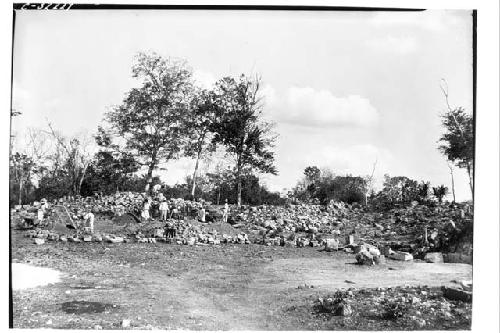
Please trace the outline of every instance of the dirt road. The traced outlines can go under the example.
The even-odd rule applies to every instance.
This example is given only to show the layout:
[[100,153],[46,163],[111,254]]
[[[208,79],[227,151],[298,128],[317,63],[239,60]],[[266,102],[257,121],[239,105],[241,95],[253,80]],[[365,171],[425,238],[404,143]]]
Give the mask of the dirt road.
[[[130,319],[132,328],[215,330],[257,329],[262,330],[292,330],[311,328],[310,320],[306,323],[298,316],[287,311],[290,307],[339,288],[392,286],[410,284],[437,286],[456,280],[471,279],[472,266],[463,264],[434,264],[388,261],[383,265],[372,267],[354,265],[354,255],[321,252],[314,248],[284,248],[253,245],[201,246],[194,247],[159,244],[97,244],[51,243],[38,246],[23,238],[18,238],[13,249],[13,259],[18,262],[62,271],[61,282],[42,287],[14,291],[14,328],[46,327],[53,328],[94,328],[98,325],[105,329],[121,328],[123,319]],[[313,289],[297,289],[303,284],[314,285]]]

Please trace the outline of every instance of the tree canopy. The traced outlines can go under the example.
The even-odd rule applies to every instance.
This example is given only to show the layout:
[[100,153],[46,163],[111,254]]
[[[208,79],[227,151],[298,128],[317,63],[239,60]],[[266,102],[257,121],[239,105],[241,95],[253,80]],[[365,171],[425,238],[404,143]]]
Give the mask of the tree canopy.
[[442,116],[442,123],[446,131],[442,136],[439,141],[441,144],[439,147],[440,152],[444,154],[447,158],[450,161],[459,167],[466,169],[469,177],[469,183],[472,194],[473,194],[474,145],[474,132],[473,117],[465,112],[464,108],[458,107],[460,108],[451,109]]
[[272,125],[262,119],[262,109],[263,105],[259,95],[260,83],[260,78],[250,78],[242,74],[238,79],[226,77],[218,81],[215,88],[217,106],[217,118],[213,126],[214,137],[213,142],[225,146],[227,152],[235,156],[235,174],[238,184],[237,204],[241,206],[241,175],[250,174],[255,171],[277,175],[277,171],[274,165],[274,154],[272,150],[275,138],[272,133]]
[[133,77],[139,79],[141,87],[131,89],[126,95],[121,105],[107,113],[106,120],[115,130],[117,135],[125,139],[125,149],[132,153],[139,163],[148,167],[147,176],[148,180],[144,191],[149,190],[151,184],[153,171],[158,167],[159,163],[174,158],[181,150],[184,140],[182,121],[188,107],[189,95],[192,89],[191,78],[192,73],[183,60],[162,57],[153,53],[149,55],[140,52],[132,69]]

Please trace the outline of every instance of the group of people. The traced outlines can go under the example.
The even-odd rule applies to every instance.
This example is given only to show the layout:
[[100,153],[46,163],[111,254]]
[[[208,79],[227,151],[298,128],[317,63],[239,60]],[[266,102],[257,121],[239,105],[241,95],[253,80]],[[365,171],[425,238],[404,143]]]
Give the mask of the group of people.
[[[159,220],[165,222],[169,219],[182,219],[185,214],[190,214],[196,211],[198,221],[203,222],[207,222],[208,213],[207,212],[206,205],[203,201],[192,203],[182,205],[173,201],[169,202],[160,191],[156,195],[155,199],[159,213]],[[141,218],[146,221],[152,219],[151,212],[153,205],[153,199],[150,197],[146,197],[142,203]],[[223,210],[223,214],[222,218],[224,222],[227,222],[229,211],[229,206],[226,198]]]
[[[79,225],[87,228],[90,233],[94,233],[94,226],[95,216],[92,210],[90,205],[86,205],[83,212],[75,212],[72,219],[79,218],[83,220]],[[37,216],[38,224],[48,219],[52,212],[52,211],[48,202],[46,198],[42,198],[38,207],[37,212]]]
[[[170,203],[165,199],[167,198],[163,198],[159,201],[158,208],[160,215],[160,220],[165,221],[170,218],[181,219],[182,215],[182,207],[174,203]],[[148,196],[143,202],[141,213],[141,218],[146,221],[152,219],[151,212],[152,206],[154,201]]]

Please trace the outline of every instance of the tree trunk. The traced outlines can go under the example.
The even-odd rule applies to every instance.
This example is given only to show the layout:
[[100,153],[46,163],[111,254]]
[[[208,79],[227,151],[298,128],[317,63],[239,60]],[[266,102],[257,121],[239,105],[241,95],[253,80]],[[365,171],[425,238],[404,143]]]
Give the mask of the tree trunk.
[[147,194],[150,192],[152,180],[152,175],[154,167],[154,164],[152,163],[148,166],[147,179],[146,185],[144,190],[146,193]]
[[237,198],[237,204],[239,208],[241,205],[241,196],[242,188],[241,179],[239,175],[238,174],[238,178],[237,191],[238,191]]
[[22,177],[20,177],[19,182],[19,193],[18,204],[21,205],[22,205],[22,190],[23,186],[22,186],[23,184]]
[[453,203],[455,203],[456,202],[455,191],[454,176],[452,167],[448,164],[448,166],[450,170],[451,179],[452,183],[452,187]]
[[82,173],[80,177],[79,178],[77,185],[77,193],[75,194],[81,194],[81,190],[82,184],[84,180],[84,178],[86,174],[87,166],[85,166],[82,171]]
[[241,205],[241,194],[242,190],[241,175],[241,156],[238,156],[237,161],[237,172],[236,176],[237,180],[237,206],[240,207]]
[[199,161],[201,154],[201,143],[198,147],[197,155],[196,160],[195,167],[192,178],[192,185],[191,194],[194,199],[196,184],[196,180],[197,172],[199,165]]
[[217,204],[218,206],[220,203],[220,185],[218,188]]
[[469,178],[469,183],[472,197],[472,201],[474,201],[474,191],[473,174],[472,169],[470,165],[470,163],[468,163],[467,166],[467,171]]

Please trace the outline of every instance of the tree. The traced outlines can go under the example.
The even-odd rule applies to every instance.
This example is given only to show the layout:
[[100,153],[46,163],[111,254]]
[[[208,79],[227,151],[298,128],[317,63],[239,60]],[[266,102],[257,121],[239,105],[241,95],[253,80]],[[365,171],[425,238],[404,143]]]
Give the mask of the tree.
[[315,166],[309,166],[305,168],[304,173],[307,182],[309,183],[313,183],[317,182],[320,178],[321,174],[321,172],[319,168]]
[[454,203],[456,202],[455,191],[454,177],[453,168],[451,164],[449,163],[447,163],[448,167],[450,171],[451,179],[452,190],[453,202]]
[[186,118],[185,125],[186,132],[189,138],[185,148],[185,156],[194,157],[196,161],[191,181],[191,196],[194,197],[196,185],[198,168],[200,159],[204,151],[215,152],[216,145],[210,144],[212,139],[212,130],[216,114],[216,110],[215,95],[213,91],[205,90],[199,90],[194,93],[190,103],[189,114]]
[[[56,174],[58,168],[62,167],[65,171],[68,178],[68,184],[70,187],[70,193],[74,195],[79,195],[84,178],[88,167],[92,159],[93,154],[91,141],[89,137],[83,133],[79,137],[75,136],[70,138],[66,138],[59,133],[55,131],[50,122],[48,124],[50,132],[56,141],[58,148],[56,152],[57,155],[55,168]],[[61,163],[60,158],[62,158],[62,166],[57,163]]]
[[[217,163],[217,164],[212,172],[208,172],[206,175],[210,183],[213,187],[213,192],[217,194],[213,196],[215,197],[215,201],[219,205],[221,201],[221,197],[224,193],[224,188],[227,188],[229,183],[234,182],[234,173],[229,169],[223,167],[222,163]],[[228,196],[223,196],[226,198]]]
[[136,61],[132,68],[133,77],[139,79],[142,85],[138,88],[131,89],[126,95],[121,105],[115,108],[106,114],[106,120],[115,130],[118,136],[125,139],[125,150],[132,154],[140,164],[147,167],[147,182],[145,188],[146,193],[150,190],[153,172],[161,163],[177,157],[184,142],[184,128],[182,124],[188,108],[189,95],[192,89],[192,85],[190,81],[192,74],[185,61],[171,58],[165,59],[154,53],[149,55],[141,53],[136,57]]
[[228,153],[234,155],[236,160],[235,175],[237,182],[237,205],[241,206],[242,174],[250,174],[255,170],[263,173],[278,174],[274,164],[274,154],[271,150],[276,137],[272,135],[272,125],[262,119],[262,102],[259,96],[260,78],[251,79],[242,74],[238,79],[226,77],[218,81],[216,85],[217,119],[213,126],[214,138],[212,143],[224,145]]
[[442,124],[446,131],[438,141],[442,143],[439,147],[440,152],[446,156],[449,161],[461,168],[465,168],[468,174],[470,189],[473,198],[474,196],[474,181],[473,177],[474,167],[474,126],[473,117],[465,111],[462,107],[452,108],[448,101],[448,93],[446,81],[444,81],[445,86],[440,86],[446,99],[447,111],[442,117]]
[[365,178],[366,182],[365,202],[365,205],[368,205],[368,195],[369,193],[372,197],[374,194],[374,175],[377,163],[378,163],[378,158],[376,158],[374,162],[372,167],[372,171],[370,175]]
[[443,185],[440,185],[440,186],[432,188],[434,196],[438,199],[439,203],[442,203],[442,200],[444,196],[448,193],[448,188]]
[[140,167],[133,157],[129,152],[120,150],[118,145],[113,144],[111,135],[99,125],[97,134],[95,136],[95,140],[100,150],[95,154],[84,181],[84,191],[88,196],[96,192],[101,192],[108,194],[115,192],[119,190],[124,190],[127,182]]
[[34,171],[36,167],[36,163],[30,157],[25,154],[21,154],[17,152],[11,156],[10,171],[11,180],[17,183],[18,197],[18,204],[21,205],[23,201],[23,189],[26,183],[30,181],[31,176]]

